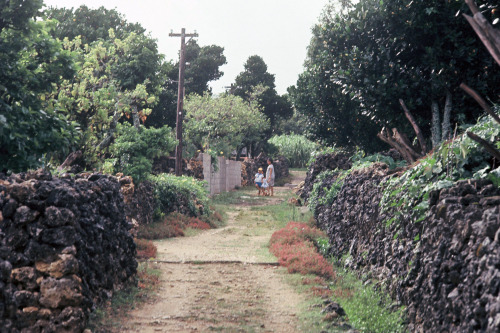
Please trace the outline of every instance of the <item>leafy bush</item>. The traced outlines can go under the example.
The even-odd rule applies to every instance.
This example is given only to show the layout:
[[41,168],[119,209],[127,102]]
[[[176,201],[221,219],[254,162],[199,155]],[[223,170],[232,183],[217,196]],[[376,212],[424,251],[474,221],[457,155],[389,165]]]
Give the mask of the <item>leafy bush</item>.
[[157,254],[157,247],[150,240],[140,239],[135,239],[135,241],[137,248],[137,258],[142,259],[144,259],[155,258]]
[[205,183],[194,178],[185,176],[178,177],[170,174],[162,174],[154,176],[150,176],[149,179],[155,186],[155,199],[157,202],[157,210],[155,213],[156,218],[160,218],[164,215],[175,211],[180,213],[192,216],[209,215],[210,211],[208,205],[208,193],[205,187]]
[[325,234],[317,228],[313,228],[303,223],[293,222],[289,222],[286,227],[273,233],[270,242],[270,251],[278,258],[280,265],[286,267],[290,273],[313,274],[331,279],[334,275],[332,266],[327,262],[325,258],[318,253],[314,244],[314,241],[319,238],[326,238]]
[[384,155],[378,153],[371,155],[365,156],[365,152],[362,150],[358,150],[351,158],[353,165],[352,169],[358,169],[368,167],[375,162],[379,162],[384,163],[388,165],[389,169],[394,169],[398,167],[402,167],[406,166],[406,161],[402,160],[396,162],[392,157]]
[[293,135],[285,135],[275,136],[269,139],[269,143],[277,147],[279,154],[285,156],[289,160],[292,167],[304,167],[307,163],[312,154],[318,145],[315,143],[307,139],[305,136],[292,134]]
[[151,172],[152,168],[153,159],[161,155],[168,155],[175,147],[176,141],[170,128],[166,126],[158,129],[154,128],[146,128],[142,127],[138,130],[127,123],[118,125],[118,134],[115,143],[111,146],[111,150],[113,158],[107,160],[107,164],[112,164],[115,172],[121,172],[132,177],[136,183],[140,182],[146,179]]

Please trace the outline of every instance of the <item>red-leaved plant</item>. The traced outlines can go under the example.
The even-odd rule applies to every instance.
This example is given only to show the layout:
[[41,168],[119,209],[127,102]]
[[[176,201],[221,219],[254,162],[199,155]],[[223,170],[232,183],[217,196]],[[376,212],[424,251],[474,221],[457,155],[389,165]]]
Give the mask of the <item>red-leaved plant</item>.
[[334,277],[333,267],[327,261],[323,256],[318,253],[313,241],[318,238],[322,237],[326,237],[322,231],[316,228],[311,227],[305,223],[293,222],[289,222],[286,227],[275,232],[272,236],[270,242],[270,251],[278,258],[279,264],[287,268],[290,273],[313,274],[329,279]]

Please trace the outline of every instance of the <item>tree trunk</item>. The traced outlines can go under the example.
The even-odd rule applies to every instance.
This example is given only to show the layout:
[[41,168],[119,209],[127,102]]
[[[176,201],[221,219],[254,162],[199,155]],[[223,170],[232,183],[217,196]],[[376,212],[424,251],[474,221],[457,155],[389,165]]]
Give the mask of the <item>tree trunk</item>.
[[431,124],[432,142],[433,148],[439,145],[439,144],[441,140],[441,131],[440,116],[439,107],[438,103],[434,100],[433,99],[431,107],[432,113],[432,126]]
[[405,113],[405,115],[410,122],[416,134],[422,151],[422,155],[424,155],[427,153],[427,149],[424,136],[423,135],[418,125],[413,116],[406,106],[403,100],[399,99],[400,104],[402,107]]
[[78,151],[70,153],[66,159],[66,160],[56,169],[60,171],[70,167],[75,161],[83,155],[82,151]]
[[443,142],[444,141],[450,139],[451,135],[451,120],[450,122],[452,107],[452,96],[451,92],[447,90],[446,95],[446,100],[445,104],[444,111],[442,126],[442,134],[441,138]]
[[107,135],[101,142],[97,147],[97,151],[101,151],[107,147],[108,147],[112,140],[114,136],[114,133],[116,129],[116,126],[118,122],[121,117],[121,112],[117,111],[116,109],[108,131]]
[[[381,140],[385,142],[398,151],[409,164],[411,164],[415,162],[415,160],[409,151],[405,148],[392,137],[391,136],[389,131],[387,128],[383,128],[380,133],[376,134]],[[395,129],[393,129],[393,134],[395,131]]]
[[140,121],[138,112],[137,107],[136,105],[132,105],[132,110],[133,124],[135,128],[139,131],[140,129]]

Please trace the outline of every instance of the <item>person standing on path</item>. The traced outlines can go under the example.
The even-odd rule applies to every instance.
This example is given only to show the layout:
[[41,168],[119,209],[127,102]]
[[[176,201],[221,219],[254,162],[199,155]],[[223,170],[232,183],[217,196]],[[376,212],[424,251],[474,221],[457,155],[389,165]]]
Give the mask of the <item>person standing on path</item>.
[[273,196],[273,191],[275,176],[275,172],[273,164],[272,165],[273,161],[272,158],[268,158],[267,160],[268,166],[266,172],[266,178],[269,188],[270,195]]

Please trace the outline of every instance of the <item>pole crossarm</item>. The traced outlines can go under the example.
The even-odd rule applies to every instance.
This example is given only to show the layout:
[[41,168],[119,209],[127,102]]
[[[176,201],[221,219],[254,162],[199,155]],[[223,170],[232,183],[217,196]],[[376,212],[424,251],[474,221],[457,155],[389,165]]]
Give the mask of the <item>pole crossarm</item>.
[[[169,37],[181,37],[183,36],[182,33],[169,33]],[[194,33],[190,34],[184,34],[184,37],[199,37],[199,34],[197,33]]]

